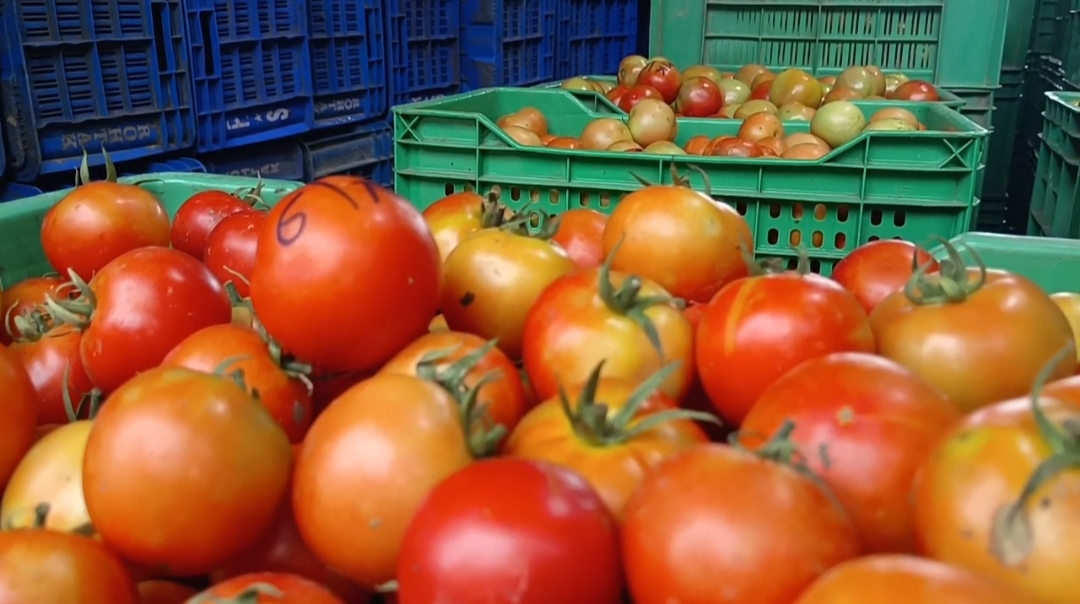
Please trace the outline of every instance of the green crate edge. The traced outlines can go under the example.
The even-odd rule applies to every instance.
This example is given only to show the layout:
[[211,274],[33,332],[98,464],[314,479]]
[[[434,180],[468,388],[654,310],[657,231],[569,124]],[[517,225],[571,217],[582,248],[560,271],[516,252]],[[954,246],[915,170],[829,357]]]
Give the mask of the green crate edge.
[[[970,257],[966,250],[973,250],[988,267],[1017,273],[1033,281],[1048,293],[1067,292],[1080,292],[1080,241],[1068,239],[970,232],[951,238],[950,243],[959,249],[964,256]],[[946,255],[943,245],[929,251],[935,258],[944,259]]]

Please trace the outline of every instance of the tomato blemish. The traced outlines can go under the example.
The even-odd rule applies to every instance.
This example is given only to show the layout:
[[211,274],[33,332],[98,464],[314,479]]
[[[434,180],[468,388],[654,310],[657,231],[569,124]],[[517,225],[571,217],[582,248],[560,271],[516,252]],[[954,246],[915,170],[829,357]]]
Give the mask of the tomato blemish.
[[459,299],[459,304],[464,307],[470,306],[475,299],[475,294],[472,292],[467,292]]

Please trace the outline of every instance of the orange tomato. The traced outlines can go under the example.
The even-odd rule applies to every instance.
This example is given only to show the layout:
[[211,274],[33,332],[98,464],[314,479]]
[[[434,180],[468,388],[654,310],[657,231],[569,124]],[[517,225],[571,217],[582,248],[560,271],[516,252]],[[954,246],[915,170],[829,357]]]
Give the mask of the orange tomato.
[[1077,348],[1078,359],[1080,359],[1080,294],[1076,293],[1056,293],[1050,296],[1056,305],[1061,309],[1069,323],[1072,330],[1074,342]]
[[561,215],[558,229],[552,239],[566,251],[568,255],[580,269],[597,268],[604,261],[603,240],[603,233],[608,220],[606,215],[591,209],[580,208],[571,210]]

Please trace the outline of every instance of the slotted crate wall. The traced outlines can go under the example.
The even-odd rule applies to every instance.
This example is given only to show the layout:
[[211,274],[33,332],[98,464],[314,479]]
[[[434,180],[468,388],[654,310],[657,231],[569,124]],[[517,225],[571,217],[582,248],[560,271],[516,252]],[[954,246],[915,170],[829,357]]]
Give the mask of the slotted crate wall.
[[562,79],[589,74],[616,74],[621,59],[636,52],[638,21],[638,4],[636,0],[558,0],[557,8],[556,57],[555,78]]
[[1028,233],[1032,235],[1080,239],[1080,212],[1077,207],[1080,196],[1080,92],[1046,92],[1048,99],[1044,113],[1044,126],[1040,137],[1041,141],[1034,187],[1032,193]]
[[384,119],[389,109],[389,76],[386,9],[383,0],[307,0],[311,68],[314,102],[314,128],[323,128]]
[[300,181],[304,176],[304,163],[302,149],[296,141],[284,140],[224,151],[206,155],[203,160],[209,172],[214,174]]
[[407,103],[457,93],[461,79],[460,60],[461,0],[385,0],[390,22],[389,28],[392,78],[392,92],[393,104]]
[[499,86],[525,86],[549,81],[554,78],[556,17],[556,0],[461,0],[461,52],[462,90],[471,90]]
[[301,143],[304,161],[304,180],[309,181],[331,175],[346,175],[361,176],[386,187],[393,188],[393,130],[387,122],[361,126],[348,131],[333,133],[317,137],[309,137]]
[[94,163],[101,163],[100,149],[104,146],[117,162],[190,148],[196,140],[186,46],[183,8],[180,0],[0,0],[0,93],[10,161],[16,179],[28,181],[41,175],[73,170],[81,162],[84,148],[94,154]]

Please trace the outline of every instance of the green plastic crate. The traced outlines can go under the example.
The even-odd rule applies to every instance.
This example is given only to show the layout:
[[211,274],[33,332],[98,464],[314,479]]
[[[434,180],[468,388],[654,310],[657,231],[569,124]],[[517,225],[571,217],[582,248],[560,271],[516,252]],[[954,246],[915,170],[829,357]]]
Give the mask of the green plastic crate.
[[[30,277],[41,276],[53,270],[46,259],[40,241],[41,226],[46,212],[72,190],[66,189],[0,204],[0,283],[9,285]],[[259,180],[254,178],[193,173],[156,173],[150,175],[123,177],[118,182],[138,185],[152,192],[163,204],[171,217],[186,199],[199,191],[210,190],[234,191],[255,186]],[[271,205],[303,184],[289,181],[264,180],[261,198]]]
[[1080,190],[1080,109],[1076,103],[1080,102],[1080,93],[1055,92],[1046,92],[1048,100],[1044,114],[1044,122],[1035,181],[1031,201],[1028,234],[1075,239],[1080,238],[1080,212],[1075,211]]
[[987,206],[986,202],[989,198],[1003,197],[1007,194],[1012,161],[1012,155],[1020,115],[1024,70],[1003,70],[1001,88],[993,92],[993,111],[991,117],[992,131],[988,146],[985,177],[982,193],[984,212]]
[[[1048,293],[1067,292],[1080,292],[1080,241],[1064,239],[1007,235],[971,232],[960,235],[949,240],[954,246],[967,247],[974,251],[987,266],[1020,274],[1035,282]],[[946,258],[944,248],[939,246],[929,252],[938,258]]]
[[820,75],[834,74],[851,65],[874,64],[886,72],[900,72],[947,87],[995,87],[999,82],[1009,0],[798,0],[776,1],[748,0],[651,0],[650,54],[666,56],[677,65],[706,64],[731,72],[746,64],[759,63],[772,68],[799,67]]
[[[625,115],[600,95],[574,95],[570,91],[502,88],[394,107],[396,192],[422,209],[446,195],[463,190],[488,191],[497,184],[507,205],[518,210],[532,203],[552,216],[580,206],[610,212],[623,196],[640,188],[634,174],[653,182],[671,183],[671,165],[688,174],[699,189],[703,181],[686,167],[698,166],[710,177],[713,195],[726,200],[746,216],[754,231],[757,252],[792,257],[792,243],[805,243],[818,270],[827,273],[834,262],[859,245],[873,239],[896,237],[917,239],[936,234],[948,236],[970,230],[978,203],[973,194],[987,131],[948,108],[931,103],[902,103],[933,131],[910,133],[879,132],[863,135],[816,162],[773,159],[749,159],[573,151],[516,145],[495,124],[498,117],[528,106],[539,108],[548,118],[553,134],[577,136],[588,122],[603,115],[625,120]],[[676,141],[680,145],[694,135],[735,134],[741,122],[733,120],[682,119]],[[788,123],[787,132],[807,131],[807,123]]]
[[1037,22],[1034,21],[1039,0],[1009,0],[1002,60],[1002,70],[1023,70],[1026,64],[1031,41],[1037,27]]
[[1030,37],[1030,52],[1036,56],[1049,54],[1053,49],[1057,10],[1060,3],[1069,0],[1036,0],[1036,4]]

